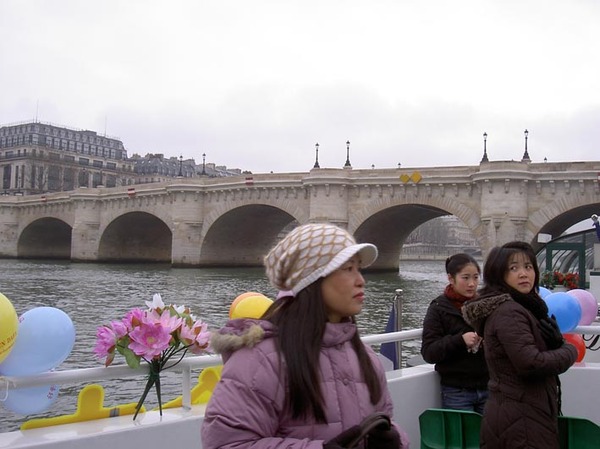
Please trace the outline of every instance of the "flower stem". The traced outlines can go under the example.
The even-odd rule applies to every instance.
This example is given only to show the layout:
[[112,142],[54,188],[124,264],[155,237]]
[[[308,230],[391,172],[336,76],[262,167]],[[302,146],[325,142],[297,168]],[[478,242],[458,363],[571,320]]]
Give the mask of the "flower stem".
[[143,393],[141,397],[136,406],[135,413],[133,418],[134,422],[146,398],[149,391],[153,385],[154,385],[155,381],[154,377],[151,372],[149,376]]
[[135,420],[145,400],[150,389],[155,385],[159,406],[160,417],[162,414],[162,399],[161,395],[160,372],[162,368],[162,359],[154,359],[149,361],[150,365],[150,371],[146,385],[143,393],[141,397],[136,406],[135,412],[133,420]]
[[183,350],[183,352],[177,361],[173,363],[167,367],[164,367],[166,364],[169,358],[176,353],[177,352],[175,352],[164,361],[163,368],[164,369],[172,368],[182,361],[182,360],[187,352],[188,347],[186,347],[179,350]]
[[161,390],[160,375],[158,371],[156,374],[155,386],[158,400],[159,408],[159,413],[162,418],[162,409]]

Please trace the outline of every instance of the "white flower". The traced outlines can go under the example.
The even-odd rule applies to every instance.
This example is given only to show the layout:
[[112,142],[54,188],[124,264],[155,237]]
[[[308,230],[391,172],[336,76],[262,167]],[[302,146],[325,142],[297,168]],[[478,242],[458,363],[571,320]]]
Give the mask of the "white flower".
[[181,316],[184,312],[186,308],[186,306],[184,305],[180,306],[174,305],[172,305],[173,309]]
[[164,309],[165,306],[162,300],[161,295],[157,293],[153,295],[153,299],[152,302],[146,301],[145,302],[145,303],[149,309],[153,310],[160,309]]

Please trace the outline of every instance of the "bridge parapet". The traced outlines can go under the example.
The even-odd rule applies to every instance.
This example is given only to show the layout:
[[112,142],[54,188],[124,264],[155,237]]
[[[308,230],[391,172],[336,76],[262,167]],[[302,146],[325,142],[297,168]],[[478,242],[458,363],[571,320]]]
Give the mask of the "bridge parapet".
[[[433,217],[450,214],[457,216],[470,228],[484,253],[492,246],[513,239],[533,241],[540,230],[554,235],[569,226],[560,217],[568,211],[575,211],[580,220],[597,211],[600,201],[600,162],[531,163],[516,161],[493,161],[471,166],[348,169],[318,168],[309,172],[245,174],[226,178],[177,178],[169,182],[114,187],[80,188],[74,191],[25,196],[0,196],[0,257],[18,257],[17,242],[26,227],[40,220],[60,220],[73,230],[71,252],[74,259],[95,260],[102,237],[112,224],[128,214],[138,217],[152,217],[171,234],[172,262],[193,265],[202,261],[202,246],[211,241],[210,261],[224,261],[219,249],[224,240],[236,233],[236,226],[253,217],[263,233],[258,247],[238,259],[241,265],[259,260],[260,252],[270,244],[274,234],[291,222],[330,221],[345,226],[363,240],[376,240],[386,267],[397,260],[404,239],[418,226]],[[250,237],[235,244],[241,247],[252,243]],[[211,236],[211,231],[220,226],[227,230]],[[119,242],[112,227],[112,242]]]

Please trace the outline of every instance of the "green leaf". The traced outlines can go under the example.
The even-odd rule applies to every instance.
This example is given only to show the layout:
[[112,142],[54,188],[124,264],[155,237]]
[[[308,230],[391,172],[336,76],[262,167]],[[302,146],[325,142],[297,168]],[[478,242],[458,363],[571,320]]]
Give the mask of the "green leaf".
[[127,365],[131,367],[132,368],[138,368],[140,365],[140,356],[137,356],[131,349],[127,348],[123,348],[121,352],[122,354],[125,358]]

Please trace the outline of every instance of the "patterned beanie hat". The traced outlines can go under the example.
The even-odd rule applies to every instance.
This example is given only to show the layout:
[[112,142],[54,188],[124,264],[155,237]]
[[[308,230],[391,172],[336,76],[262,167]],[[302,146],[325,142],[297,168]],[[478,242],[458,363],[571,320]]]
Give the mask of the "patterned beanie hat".
[[378,256],[377,248],[372,244],[367,243],[357,244],[353,236],[345,230],[337,226],[326,223],[305,224],[294,229],[271,250],[264,259],[266,274],[273,286],[281,290],[291,291],[294,296],[299,292],[320,278],[325,277],[340,267],[358,252],[361,258],[361,267],[366,267],[372,264]]

